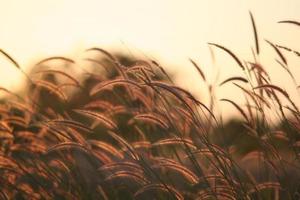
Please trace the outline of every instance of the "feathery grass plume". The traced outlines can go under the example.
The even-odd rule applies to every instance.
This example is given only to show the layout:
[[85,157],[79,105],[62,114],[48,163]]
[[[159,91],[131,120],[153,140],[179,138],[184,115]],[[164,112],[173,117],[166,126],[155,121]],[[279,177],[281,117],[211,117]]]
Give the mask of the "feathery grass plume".
[[107,51],[103,49],[95,47],[93,48],[91,48],[86,51],[96,51],[101,53],[108,57],[114,64],[115,65],[117,70],[121,76],[125,79],[127,79],[127,77],[125,73],[124,74],[124,69],[122,65],[119,62],[115,56],[111,54]]
[[196,62],[191,59],[189,59],[190,61],[196,69],[201,76],[204,81],[206,81],[206,78],[203,72],[199,66],[198,66]]
[[150,123],[156,124],[163,128],[167,130],[169,127],[168,123],[163,118],[163,117],[157,114],[151,113],[153,114],[148,113],[150,114],[141,114],[143,113],[135,115],[133,119],[135,120],[139,120]]
[[92,96],[96,94],[97,93],[98,93],[107,88],[110,87],[110,88],[116,85],[127,85],[129,84],[141,89],[142,87],[142,86],[135,82],[130,80],[124,79],[117,79],[115,80],[110,80],[103,82],[102,82],[97,85],[90,91],[90,95]]
[[271,106],[269,102],[262,96],[257,94],[254,92],[250,91],[235,83],[234,84],[234,85],[241,89],[246,94],[248,94],[255,103],[258,108],[260,106],[258,102],[258,101],[264,104],[269,108],[271,108]]
[[118,171],[114,173],[113,173],[106,178],[105,181],[111,181],[115,179],[121,178],[128,179],[132,179],[136,181],[136,183],[140,184],[141,185],[145,185],[149,183],[149,180],[142,174],[137,171],[131,172],[133,171]]
[[[256,192],[258,191],[256,190],[261,191],[266,189],[270,189],[279,190],[277,191],[282,190],[280,183],[276,182],[266,182],[264,183],[263,183],[256,185],[256,189],[253,189],[249,191],[249,194]],[[277,195],[277,199],[279,198]]]
[[268,77],[269,80],[268,74],[265,70],[262,65],[258,63],[248,62],[251,66],[250,72],[251,70],[252,72],[255,68],[260,74],[261,72]]
[[277,23],[281,23],[292,24],[298,26],[300,26],[300,22],[292,20],[282,20],[284,21],[280,21]]
[[245,68],[241,61],[240,60],[233,52],[226,48],[220,45],[213,43],[207,43],[210,45],[215,46],[221,49],[229,54],[237,63],[242,69],[243,70],[245,70]]
[[194,144],[192,140],[188,139],[180,138],[170,138],[166,139],[160,140],[152,144],[153,147],[157,146],[172,145],[181,144],[186,145],[193,149],[197,149],[197,148]]
[[[14,171],[18,172],[18,170],[20,170],[19,167],[18,168],[18,163],[10,158],[3,155],[0,155],[0,168],[7,169],[12,169]],[[22,171],[19,171],[19,173],[20,172]]]
[[[150,85],[151,86],[162,89],[169,92],[170,93],[180,102],[184,105],[185,105],[187,109],[188,109],[190,113],[193,113],[193,109],[191,107],[187,102],[185,98],[182,96],[180,92],[183,92],[184,90],[177,88],[179,87],[175,88],[174,87],[164,83],[156,81],[157,82],[151,82]],[[183,93],[185,94],[192,98],[187,91]]]
[[219,86],[221,86],[228,82],[235,81],[240,81],[246,83],[248,83],[248,80],[242,77],[233,77],[229,78],[220,83]]
[[240,106],[233,101],[228,99],[222,99],[219,101],[223,101],[231,103],[242,115],[246,120],[248,123],[249,121],[249,120],[246,113],[244,111]]
[[178,163],[171,163],[161,162],[163,163],[158,163],[151,166],[153,168],[159,168],[163,169],[165,168],[175,170],[175,171],[180,173],[181,174],[192,184],[194,184],[198,183],[199,180],[197,176],[191,171],[187,168],[183,166]]
[[47,81],[39,80],[35,80],[34,79],[33,84],[39,87],[41,87],[47,89],[49,92],[50,93],[55,95],[61,99],[61,100],[66,101],[67,101],[67,97],[63,91],[62,90],[58,90],[60,89],[55,85],[54,84]]
[[159,66],[161,65],[157,62],[153,60],[151,62],[157,67],[158,67],[161,72],[167,77],[168,81],[170,81],[172,84],[173,82],[171,78],[162,66]]
[[91,101],[87,103],[84,107],[86,109],[96,109],[107,110],[107,109],[109,110],[113,108],[113,104],[107,101],[103,100],[94,100],[96,101]]
[[300,52],[295,50],[293,50],[285,46],[279,45],[276,44],[276,48],[277,46],[278,48],[286,50],[286,51],[294,53],[296,56],[300,57]]
[[140,159],[139,156],[131,145],[131,144],[128,143],[125,139],[121,137],[117,134],[114,132],[109,130],[108,133],[109,135],[122,145],[125,149],[129,151],[130,155],[133,159],[138,160]]
[[97,170],[102,171],[112,171],[116,169],[117,168],[123,169],[123,170],[127,168],[132,170],[137,171],[142,174],[144,170],[141,166],[137,164],[132,162],[125,161],[123,162],[119,162],[109,163],[102,166]]
[[150,142],[146,141],[139,141],[137,142],[133,142],[132,145],[134,148],[135,149],[145,148],[146,149],[152,148],[152,144]]
[[225,200],[235,200],[235,194],[231,194],[230,191],[226,190],[226,188],[221,187],[217,186],[216,188],[215,186],[215,191],[205,190],[200,191],[197,195],[196,200],[207,200],[216,198],[217,199],[221,198]]
[[74,84],[75,85],[79,87],[81,87],[79,81],[70,75],[62,71],[58,70],[53,70],[50,69],[46,70],[41,70],[33,73],[36,74],[58,74],[63,76],[67,78],[73,82]]
[[105,116],[96,112],[87,110],[75,109],[76,110],[72,110],[78,113],[82,114],[97,120],[98,121],[99,121],[109,128],[112,129],[116,129],[117,127],[117,125],[111,120]]
[[7,123],[10,126],[16,125],[24,127],[27,127],[28,126],[28,122],[22,117],[14,116],[10,116],[12,117],[8,117],[2,120],[2,121]]
[[110,153],[115,156],[121,159],[125,158],[124,157],[122,153],[120,151],[110,144],[106,142],[104,142],[97,140],[88,140],[87,142],[90,144],[92,149],[96,147],[106,151],[109,153]]
[[64,57],[60,56],[55,56],[53,57],[49,57],[40,61],[34,65],[36,66],[41,65],[41,64],[46,62],[55,60],[59,60],[69,63],[75,64],[75,61],[69,58]]
[[64,142],[59,144],[58,144],[51,147],[47,150],[47,154],[51,153],[52,152],[66,149],[73,148],[77,149],[82,150],[85,152],[89,152],[89,149],[83,145],[78,143],[72,142]]
[[171,196],[175,196],[175,199],[179,200],[183,200],[184,198],[182,194],[177,190],[171,186],[167,185],[159,184],[148,184],[144,186],[135,193],[134,196],[137,199],[143,199],[143,195],[149,196],[150,195],[146,193],[150,191],[152,191],[153,192],[149,194],[151,194],[155,193],[158,191],[161,191],[169,193]]
[[272,48],[273,46],[273,48],[285,65],[287,65],[287,61],[285,57],[276,45],[271,42],[267,40],[265,40]]
[[271,84],[264,84],[266,85],[261,85],[254,88],[255,89],[262,89],[266,88],[269,89],[273,89],[279,92],[285,96],[287,98],[289,98],[289,95],[286,91],[279,87]]
[[1,49],[0,48],[0,52],[7,58],[8,58],[8,60],[12,62],[18,69],[22,70],[19,64],[7,53]]
[[56,119],[47,121],[43,122],[46,123],[50,125],[51,127],[51,125],[58,126],[56,125],[61,126],[68,126],[80,129],[81,130],[88,132],[92,132],[94,131],[90,128],[79,122],[71,120],[61,119]]
[[256,26],[254,18],[251,12],[249,12],[251,19],[253,29],[255,42],[256,52],[258,55],[260,52],[258,37]]
[[289,66],[284,65],[283,63],[276,59],[276,61],[284,70],[288,72],[289,76],[291,77],[295,84],[296,86],[296,80],[294,76],[288,67]]

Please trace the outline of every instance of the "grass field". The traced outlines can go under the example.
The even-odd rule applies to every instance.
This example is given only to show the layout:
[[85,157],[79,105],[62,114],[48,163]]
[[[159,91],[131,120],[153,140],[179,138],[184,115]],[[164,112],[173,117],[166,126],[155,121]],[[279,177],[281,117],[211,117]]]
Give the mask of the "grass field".
[[[158,62],[150,60],[134,60],[96,48],[86,50],[98,55],[85,60],[89,68],[81,68],[71,58],[59,57],[47,58],[36,64],[29,75],[23,72],[17,62],[2,49],[1,53],[23,73],[27,80],[27,86],[22,92],[16,93],[0,88],[6,96],[1,99],[0,108],[0,199],[196,199],[300,199],[300,164],[299,160],[300,142],[300,110],[285,90],[272,83],[267,71],[257,60],[260,54],[260,46],[254,21],[251,15],[255,41],[252,61],[244,60],[222,45],[210,43],[211,48],[222,51],[230,56],[243,71],[243,76],[230,77],[217,85],[207,85],[211,98],[208,106],[195,98],[191,93],[174,84],[172,79]],[[277,54],[276,60],[284,70],[288,73],[298,89],[298,81],[291,72],[285,54],[300,56],[298,51],[266,41]],[[246,98],[246,104],[242,105],[229,99],[216,99],[213,89],[227,84],[239,88],[239,95]],[[238,111],[240,118],[224,123],[216,113],[215,103],[219,101],[230,104],[233,111]],[[196,62],[191,59],[191,64],[196,68],[204,82],[209,83],[206,76]],[[270,123],[266,113],[270,113],[279,119],[278,124]],[[281,22],[299,26],[297,21],[283,21]]]

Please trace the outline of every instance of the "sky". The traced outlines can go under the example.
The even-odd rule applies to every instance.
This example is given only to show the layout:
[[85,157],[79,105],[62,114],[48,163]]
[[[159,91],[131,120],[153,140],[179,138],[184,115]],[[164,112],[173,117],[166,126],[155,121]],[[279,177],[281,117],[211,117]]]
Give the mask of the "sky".
[[[276,23],[281,20],[300,20],[300,0],[294,0],[165,0],[112,0],[108,1],[100,0],[28,0],[24,1],[16,0],[0,0],[0,47],[12,56],[26,72],[33,64],[48,56],[64,56],[79,59],[87,56],[84,50],[91,47],[100,47],[110,51],[119,50],[160,61],[166,69],[176,74],[178,84],[192,91],[197,97],[206,99],[202,80],[187,59],[193,58],[201,67],[211,82],[215,81],[217,72],[221,73],[217,82],[241,72],[231,58],[219,50],[214,48],[215,62],[212,61],[211,54],[207,43],[212,42],[220,44],[230,49],[240,57],[251,60],[251,49],[254,45],[252,26],[249,15],[249,10],[253,13],[257,26],[262,52],[260,59],[274,78],[274,82],[282,85],[287,90],[291,89],[291,82],[287,80],[287,74],[273,61],[277,54],[263,41],[266,39],[295,49],[300,51],[300,29],[294,26]],[[22,84],[24,76],[4,58],[0,56],[0,85],[8,89],[15,90]],[[225,98],[240,98],[235,95],[231,87],[225,86],[219,89],[218,94]],[[289,56],[289,62],[292,72],[300,74],[299,58]]]

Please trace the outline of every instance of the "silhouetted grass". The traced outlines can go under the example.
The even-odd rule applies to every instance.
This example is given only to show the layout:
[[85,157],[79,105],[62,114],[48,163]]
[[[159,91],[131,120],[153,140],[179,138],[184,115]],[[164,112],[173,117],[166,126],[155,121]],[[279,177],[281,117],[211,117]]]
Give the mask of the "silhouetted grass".
[[[54,61],[65,63],[69,70],[78,67],[76,62],[68,58],[60,57],[47,58],[36,64],[35,70],[28,78],[28,87],[23,95],[12,93],[4,88],[0,89],[8,95],[1,100],[0,111],[0,195],[1,199],[298,199],[300,190],[300,165],[299,161],[300,139],[300,114],[299,109],[285,90],[271,82],[268,74],[262,65],[255,61],[244,61],[224,46],[210,43],[213,47],[221,49],[230,55],[243,70],[244,76],[231,77],[221,82],[219,86],[231,83],[240,89],[240,95],[246,97],[247,101],[245,106],[228,99],[220,99],[226,103],[230,103],[241,115],[240,121],[234,121],[224,124],[215,113],[213,105],[208,106],[198,100],[189,92],[173,84],[169,76],[156,61],[129,60],[124,57],[116,56],[99,48],[92,48],[87,51],[99,52],[99,58],[89,58],[85,61],[94,66],[95,70],[78,77],[62,68],[46,67],[48,63]],[[284,67],[288,70],[288,64],[280,46],[267,41],[277,53]],[[267,111],[279,116],[282,123],[275,126],[268,121],[266,115]],[[260,54],[258,35],[252,14],[251,16],[255,36],[256,56]],[[191,61],[205,82],[206,76],[197,64]],[[0,51],[21,70],[16,61],[5,52]],[[282,21],[281,23],[300,24],[292,21]]]

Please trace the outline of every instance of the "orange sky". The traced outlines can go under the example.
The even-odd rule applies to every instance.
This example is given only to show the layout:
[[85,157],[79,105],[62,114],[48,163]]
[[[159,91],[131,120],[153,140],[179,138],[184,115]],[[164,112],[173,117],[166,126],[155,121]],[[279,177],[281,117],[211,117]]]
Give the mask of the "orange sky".
[[[170,70],[181,72],[177,82],[185,87],[191,89],[199,96],[203,96],[202,83],[197,73],[188,61],[189,57],[195,59],[203,69],[209,78],[213,79],[215,72],[212,64],[207,42],[213,42],[221,44],[229,48],[240,56],[246,58],[251,58],[251,46],[254,46],[252,28],[248,11],[251,10],[256,20],[260,41],[262,45],[262,53],[261,60],[273,76],[275,83],[282,84],[287,90],[291,82],[287,82],[283,70],[273,62],[276,55],[269,46],[263,43],[263,38],[300,50],[300,28],[276,23],[281,20],[291,19],[300,21],[300,0],[294,0],[179,0],[112,0],[108,1],[100,0],[87,0],[83,1],[65,0],[11,0],[0,2],[0,48],[6,51],[19,62],[22,68],[28,69],[31,64],[47,56],[54,56],[59,55],[73,57],[79,56],[84,57],[84,49],[95,46],[103,47],[108,50],[119,49],[132,52],[139,55],[145,54],[150,57],[160,60],[163,64],[171,66]],[[0,57],[0,85],[10,89],[16,89],[20,83],[22,75],[6,61],[4,57]],[[221,75],[219,82],[232,75],[240,73],[238,68],[229,56],[215,49],[216,61],[215,67],[220,67]],[[300,74],[299,58],[289,57],[291,70],[296,74]],[[219,93],[227,98],[238,98],[231,94],[231,87],[225,86]]]

